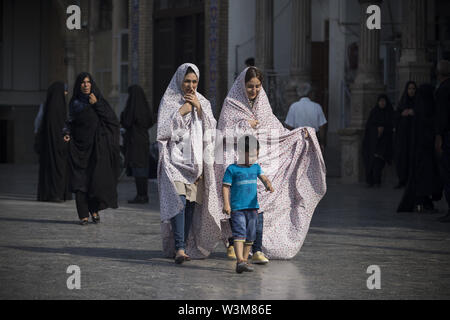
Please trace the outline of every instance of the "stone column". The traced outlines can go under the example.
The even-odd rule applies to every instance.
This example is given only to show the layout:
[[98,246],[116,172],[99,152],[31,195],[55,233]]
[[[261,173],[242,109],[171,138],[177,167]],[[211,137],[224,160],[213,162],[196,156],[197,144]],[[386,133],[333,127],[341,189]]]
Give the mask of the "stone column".
[[95,79],[94,69],[95,47],[95,42],[94,37],[96,32],[98,32],[99,26],[99,17],[100,5],[100,1],[89,1],[89,13],[88,28],[89,56],[89,61],[88,68],[89,72]]
[[431,78],[432,63],[427,62],[426,55],[427,21],[426,13],[427,0],[402,0],[402,10],[403,14],[402,31],[402,49],[400,61],[398,65],[398,76],[399,80],[398,87],[400,96],[406,82],[411,80],[416,82],[418,85],[432,81]]
[[255,10],[256,14],[255,21],[255,65],[263,71],[265,80],[263,85],[274,110],[274,114],[278,116],[280,110],[276,110],[276,75],[274,71],[274,4],[273,0],[257,0],[255,3]]
[[139,42],[138,46],[139,58],[139,83],[145,92],[147,100],[151,104],[153,101],[153,22],[154,24],[153,17],[154,0],[141,0],[139,3]]
[[111,92],[109,96],[111,106],[117,111],[119,106],[120,88],[120,58],[121,50],[120,43],[121,31],[127,28],[126,21],[126,10],[128,10],[127,3],[125,0],[113,0],[112,25],[112,53],[111,76]]
[[290,73],[290,78],[288,88],[286,91],[286,108],[299,99],[298,98],[297,89],[301,83],[306,82],[311,83],[311,0],[292,0],[292,15],[291,50]]
[[362,180],[364,172],[361,154],[361,147],[365,123],[367,121],[370,110],[375,105],[378,95],[385,91],[381,74],[381,70],[379,53],[380,47],[380,30],[367,28],[366,23],[368,15],[366,14],[368,5],[381,5],[382,0],[359,0],[361,10],[360,15],[360,32],[358,68],[354,83],[350,86],[351,92],[351,120],[350,127],[339,131],[342,146],[341,153],[341,177],[343,183],[356,183]]
[[[214,0],[205,0],[205,70],[203,78],[205,82],[205,92],[210,102],[215,117],[218,118],[220,114],[222,105],[228,91],[227,85],[228,55],[228,1]],[[200,75],[200,81],[202,81],[202,75]]]
[[273,32],[274,23],[273,18],[273,9],[274,7],[273,0],[256,0],[255,36],[255,62],[256,66],[266,73],[268,71],[272,71],[274,67]]

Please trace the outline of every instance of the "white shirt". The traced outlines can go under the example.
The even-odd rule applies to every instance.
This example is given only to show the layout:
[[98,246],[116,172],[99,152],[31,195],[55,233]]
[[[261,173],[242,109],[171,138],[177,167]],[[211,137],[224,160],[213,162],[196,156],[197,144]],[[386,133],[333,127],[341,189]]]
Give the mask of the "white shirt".
[[320,105],[312,101],[308,98],[304,97],[297,102],[292,104],[290,108],[287,116],[285,122],[289,126],[294,128],[305,127],[310,127],[314,128],[317,132],[321,126],[325,125],[327,122],[322,109]]

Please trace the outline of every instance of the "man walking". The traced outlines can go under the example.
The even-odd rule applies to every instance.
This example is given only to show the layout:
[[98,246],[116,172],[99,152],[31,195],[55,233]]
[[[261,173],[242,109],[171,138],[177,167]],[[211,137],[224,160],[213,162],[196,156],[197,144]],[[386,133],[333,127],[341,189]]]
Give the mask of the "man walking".
[[301,127],[313,127],[318,135],[320,146],[323,153],[325,137],[324,126],[327,122],[322,109],[320,105],[312,101],[311,102],[312,92],[312,86],[308,83],[302,83],[299,87],[297,91],[301,99],[291,105],[287,116],[285,122],[286,127],[291,130]]

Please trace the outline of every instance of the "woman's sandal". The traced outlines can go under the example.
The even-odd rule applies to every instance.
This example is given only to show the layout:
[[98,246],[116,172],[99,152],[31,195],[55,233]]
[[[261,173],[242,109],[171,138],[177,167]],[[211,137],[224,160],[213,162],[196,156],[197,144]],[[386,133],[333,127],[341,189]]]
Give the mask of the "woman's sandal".
[[92,213],[92,221],[95,223],[99,223],[100,221],[100,217],[98,213],[94,213],[93,215]]
[[82,219],[84,220],[80,220],[80,225],[84,226],[88,224],[88,219]]

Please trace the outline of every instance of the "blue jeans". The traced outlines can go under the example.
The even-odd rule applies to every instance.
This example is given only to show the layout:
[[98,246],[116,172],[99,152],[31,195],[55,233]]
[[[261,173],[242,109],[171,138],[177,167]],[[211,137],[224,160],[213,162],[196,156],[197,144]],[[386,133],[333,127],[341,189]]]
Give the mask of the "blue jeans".
[[242,210],[231,212],[232,230],[234,241],[241,241],[252,245],[255,240],[256,236],[256,228],[257,214],[257,210],[253,209],[248,210]]
[[181,201],[182,200],[184,207],[177,215],[171,218],[171,222],[172,228],[174,234],[175,246],[176,251],[181,250],[185,250],[186,246],[186,242],[192,222],[193,215],[195,207],[195,202],[186,201],[186,196],[180,196]]
[[[255,253],[259,251],[263,252],[262,251],[262,241],[263,235],[264,217],[263,212],[259,212],[257,216],[256,231],[256,237],[254,243],[252,247],[252,252]],[[231,236],[228,240],[230,246],[234,246],[234,240]],[[232,229],[232,221],[230,218],[229,222]]]

